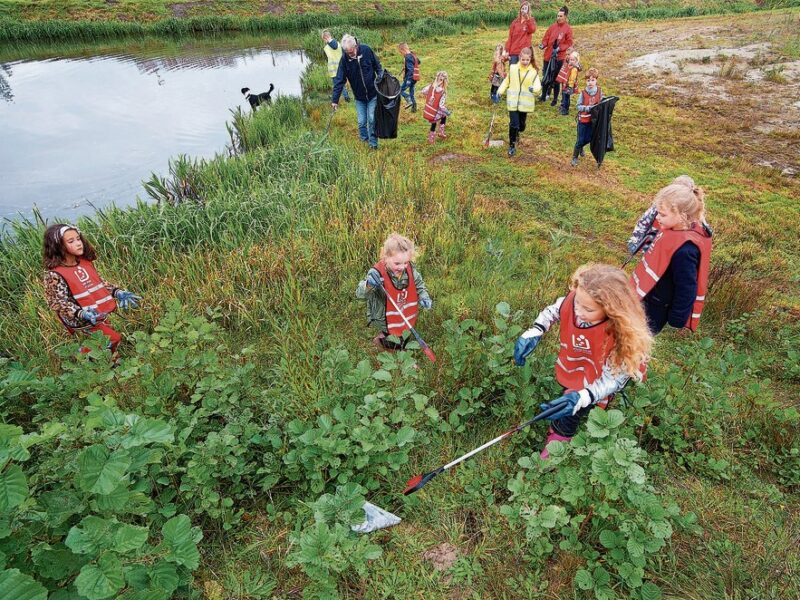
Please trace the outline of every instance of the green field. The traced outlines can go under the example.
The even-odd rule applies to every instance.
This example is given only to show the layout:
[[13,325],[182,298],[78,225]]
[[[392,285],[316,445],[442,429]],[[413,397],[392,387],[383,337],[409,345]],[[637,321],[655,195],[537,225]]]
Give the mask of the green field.
[[[234,119],[235,156],[197,163],[181,159],[147,187],[161,203],[103,211],[79,224],[98,249],[100,273],[145,297],[142,308],[113,318],[125,336],[122,364],[112,371],[101,348],[83,358],[42,301],[40,223],[17,223],[0,246],[0,432],[0,598],[212,598],[792,598],[800,596],[800,412],[800,317],[797,179],[779,174],[796,163],[796,129],[741,129],[741,121],[767,111],[760,86],[735,77],[720,63],[715,79],[745,111],[734,114],[672,89],[688,77],[690,62],[673,75],[632,72],[629,61],[640,54],[666,48],[735,48],[766,39],[769,53],[739,69],[795,63],[800,12],[792,10],[669,20],[591,24],[574,28],[584,66],[599,66],[605,93],[620,95],[614,126],[617,147],[598,172],[590,158],[570,168],[575,121],[539,104],[514,159],[482,145],[491,114],[486,77],[493,45],[505,38],[506,28],[460,24],[457,33],[413,41],[426,81],[440,68],[451,74],[449,139],[428,146],[422,115],[403,112],[399,137],[370,152],[358,142],[352,105],[341,105],[326,139],[328,81],[317,64],[304,73],[305,100],[282,98],[272,108]],[[697,336],[666,332],[657,339],[647,381],[609,411],[597,412],[570,446],[557,447],[549,464],[536,460],[546,428],[539,424],[405,498],[400,493],[411,475],[432,469],[527,419],[559,390],[552,376],[557,337],[551,333],[523,370],[511,364],[512,342],[543,307],[565,291],[571,271],[587,261],[622,262],[629,231],[657,190],[679,174],[688,174],[707,190],[708,219],[716,231],[709,298]],[[378,355],[354,291],[390,231],[412,236],[422,249],[418,264],[434,299],[434,309],[420,317],[419,330],[439,357],[433,365],[419,352]],[[400,515],[404,523],[364,538],[347,533],[363,497]],[[396,74],[402,62],[395,45],[411,35],[399,27],[373,34],[383,65]],[[494,135],[507,137],[507,116],[500,110]],[[638,42],[628,46],[612,43],[624,35]]]

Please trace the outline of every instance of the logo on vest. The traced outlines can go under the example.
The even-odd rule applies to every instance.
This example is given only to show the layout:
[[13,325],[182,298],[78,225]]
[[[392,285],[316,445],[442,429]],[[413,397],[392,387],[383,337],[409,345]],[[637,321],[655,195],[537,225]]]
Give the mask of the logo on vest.
[[81,283],[85,284],[89,281],[90,277],[87,271],[82,267],[78,266],[75,271],[76,277]]
[[401,310],[405,307],[408,297],[408,288],[399,291],[397,297],[396,301],[398,305]]
[[577,335],[577,336],[573,334],[572,339],[573,350],[579,352],[591,352],[590,342],[583,334]]

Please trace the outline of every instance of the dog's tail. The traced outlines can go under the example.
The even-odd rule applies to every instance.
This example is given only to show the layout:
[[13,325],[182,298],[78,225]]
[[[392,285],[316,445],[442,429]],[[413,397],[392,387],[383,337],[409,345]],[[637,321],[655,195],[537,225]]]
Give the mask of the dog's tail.
[[271,93],[272,92],[274,88],[274,84],[272,83],[270,83],[269,92],[267,93]]

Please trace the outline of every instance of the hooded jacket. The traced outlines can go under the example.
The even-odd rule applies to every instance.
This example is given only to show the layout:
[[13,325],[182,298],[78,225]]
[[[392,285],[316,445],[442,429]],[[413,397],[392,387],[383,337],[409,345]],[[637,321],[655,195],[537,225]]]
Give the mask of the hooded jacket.
[[332,103],[337,104],[344,87],[345,81],[349,81],[354,96],[358,101],[367,102],[375,98],[377,94],[374,84],[377,75],[383,70],[381,65],[371,48],[364,44],[357,44],[356,58],[351,58],[344,50],[340,61],[336,75],[333,81]]

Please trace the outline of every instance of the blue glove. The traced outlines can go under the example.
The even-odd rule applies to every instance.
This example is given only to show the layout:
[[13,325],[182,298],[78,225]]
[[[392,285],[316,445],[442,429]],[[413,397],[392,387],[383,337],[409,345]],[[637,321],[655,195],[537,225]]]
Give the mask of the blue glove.
[[499,103],[500,99],[498,95],[497,94],[493,94],[491,97],[492,102],[496,104]]
[[105,315],[97,312],[96,308],[89,307],[79,310],[78,317],[92,325],[96,325],[98,321],[102,319]]
[[584,389],[579,392],[575,391],[571,391],[556,399],[550,402],[541,404],[540,407],[541,411],[545,411],[563,402],[567,403],[562,409],[547,418],[549,420],[558,420],[568,416],[574,415],[580,410],[591,404],[591,397],[588,390]]
[[374,272],[369,272],[366,278],[366,283],[369,287],[380,289],[382,286],[382,282],[381,278],[378,274]]
[[428,310],[432,309],[432,299],[429,297],[421,297],[418,302],[420,306],[424,309]]
[[533,86],[529,86],[528,90],[529,92],[530,93],[534,93],[534,89]]
[[526,363],[526,357],[534,351],[541,339],[543,332],[539,327],[533,327],[522,334],[515,343],[514,352],[514,361],[517,366],[524,366]]
[[141,296],[136,295],[126,290],[116,290],[114,295],[118,302],[121,309],[126,310],[133,308],[138,308],[138,302],[142,299]]

